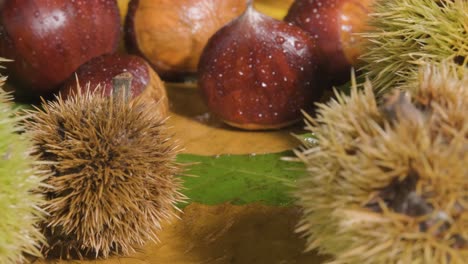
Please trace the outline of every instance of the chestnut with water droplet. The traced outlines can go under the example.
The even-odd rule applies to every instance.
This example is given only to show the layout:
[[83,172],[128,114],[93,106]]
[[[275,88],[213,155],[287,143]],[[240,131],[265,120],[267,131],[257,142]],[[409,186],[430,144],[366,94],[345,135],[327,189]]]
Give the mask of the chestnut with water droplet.
[[308,110],[313,106],[313,102],[320,97],[322,90],[316,81],[317,69],[317,58],[314,41],[307,33],[300,28],[264,15],[257,11],[250,5],[244,14],[221,29],[210,39],[202,54],[199,65],[199,85],[210,110],[226,123],[235,127],[254,130],[261,129],[275,129],[290,125],[302,119],[301,110]]
[[169,105],[165,87],[158,75],[144,59],[138,56],[132,55],[115,53],[100,56],[92,59],[79,67],[73,76],[67,79],[60,91],[61,96],[65,99],[71,96],[77,95],[79,88],[83,93],[87,89],[95,90],[99,86],[102,90],[96,92],[102,92],[105,96],[109,96],[113,91],[113,79],[120,74],[128,72],[132,76],[130,88],[128,94],[130,101],[139,100],[144,100],[155,104],[155,111],[159,111],[162,116],[167,116]]
[[364,45],[363,39],[355,33],[363,33],[368,27],[367,22],[367,18],[374,0],[295,0],[291,6],[284,20],[290,22],[302,28],[311,34],[315,40],[322,56],[321,64],[326,70],[326,76],[331,85],[339,85],[349,80],[351,75],[351,67],[358,63],[358,57],[362,54]]
[[82,64],[92,58],[107,53],[114,52],[118,46],[120,31],[119,9],[116,2],[111,0],[95,1],[44,0],[0,1],[0,55],[15,61],[6,65],[6,72],[14,81],[23,94],[30,96],[46,95],[54,90]]

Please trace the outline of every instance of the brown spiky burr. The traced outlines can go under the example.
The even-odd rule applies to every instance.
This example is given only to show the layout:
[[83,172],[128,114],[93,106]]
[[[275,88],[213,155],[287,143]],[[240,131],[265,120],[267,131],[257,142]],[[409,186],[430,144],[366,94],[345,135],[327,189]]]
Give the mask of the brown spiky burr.
[[93,92],[79,92],[65,100],[58,96],[55,101],[43,103],[42,108],[32,112],[32,118],[26,122],[26,129],[33,139],[44,168],[52,171],[53,175],[44,181],[54,189],[46,191],[47,202],[44,208],[49,215],[42,225],[50,247],[44,249],[46,255],[54,255],[58,253],[61,258],[106,257],[112,254],[130,254],[149,240],[155,241],[162,222],[175,216],[176,204],[185,198],[179,191],[181,187],[181,179],[176,175],[182,171],[175,160],[179,147],[167,130],[165,122],[166,118],[154,112],[154,103],[139,101],[128,103],[125,97],[125,89],[121,89],[121,93],[105,96],[97,89]]
[[391,93],[380,102],[376,100],[371,82],[365,83],[363,92],[354,83],[350,96],[337,94],[337,99],[319,106],[316,118],[308,118],[308,127],[317,137],[317,143],[306,146],[296,153],[308,165],[309,175],[297,181],[296,193],[298,202],[305,210],[299,230],[308,235],[308,247],[333,256],[331,263],[337,264],[406,263],[434,263],[463,264],[468,258],[468,172],[466,168],[468,158],[468,68],[460,75],[460,66],[445,63],[424,66],[417,81],[413,81]]

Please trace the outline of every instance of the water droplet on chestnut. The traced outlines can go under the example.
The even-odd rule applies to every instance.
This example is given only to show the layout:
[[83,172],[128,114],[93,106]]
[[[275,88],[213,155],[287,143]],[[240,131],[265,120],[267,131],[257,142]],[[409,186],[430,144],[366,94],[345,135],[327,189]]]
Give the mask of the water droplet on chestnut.
[[314,101],[320,97],[322,91],[315,80],[317,75],[316,66],[317,58],[314,41],[309,34],[295,26],[269,17],[258,12],[250,6],[244,14],[221,29],[210,39],[202,54],[199,65],[199,85],[210,110],[225,122],[233,126],[246,129],[270,129],[283,127],[294,123],[302,118],[301,109],[309,110],[313,105]]

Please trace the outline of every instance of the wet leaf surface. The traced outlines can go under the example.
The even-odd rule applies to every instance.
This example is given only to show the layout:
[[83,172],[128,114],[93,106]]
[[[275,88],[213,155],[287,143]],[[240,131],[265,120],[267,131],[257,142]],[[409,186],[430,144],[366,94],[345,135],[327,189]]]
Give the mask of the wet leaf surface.
[[234,155],[204,156],[184,154],[178,156],[178,161],[182,163],[190,164],[186,173],[194,177],[184,177],[185,187],[187,188],[183,193],[190,198],[190,202],[194,202],[211,205],[226,202],[230,202],[234,204],[245,204],[255,202],[261,202],[268,205],[288,205],[292,203],[293,199],[291,198],[289,186],[299,177],[305,173],[305,167],[302,163],[282,160],[282,158],[294,156],[292,152],[288,151],[286,152],[258,155]]

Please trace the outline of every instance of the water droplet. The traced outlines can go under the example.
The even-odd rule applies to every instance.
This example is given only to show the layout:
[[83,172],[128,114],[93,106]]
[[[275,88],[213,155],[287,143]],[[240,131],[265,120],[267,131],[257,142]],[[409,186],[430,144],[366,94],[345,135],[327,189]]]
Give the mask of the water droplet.
[[304,46],[305,45],[301,42],[297,41],[294,43],[295,48],[298,49],[298,50],[303,48]]
[[284,37],[280,36],[277,36],[275,39],[278,44],[283,44],[285,41]]

